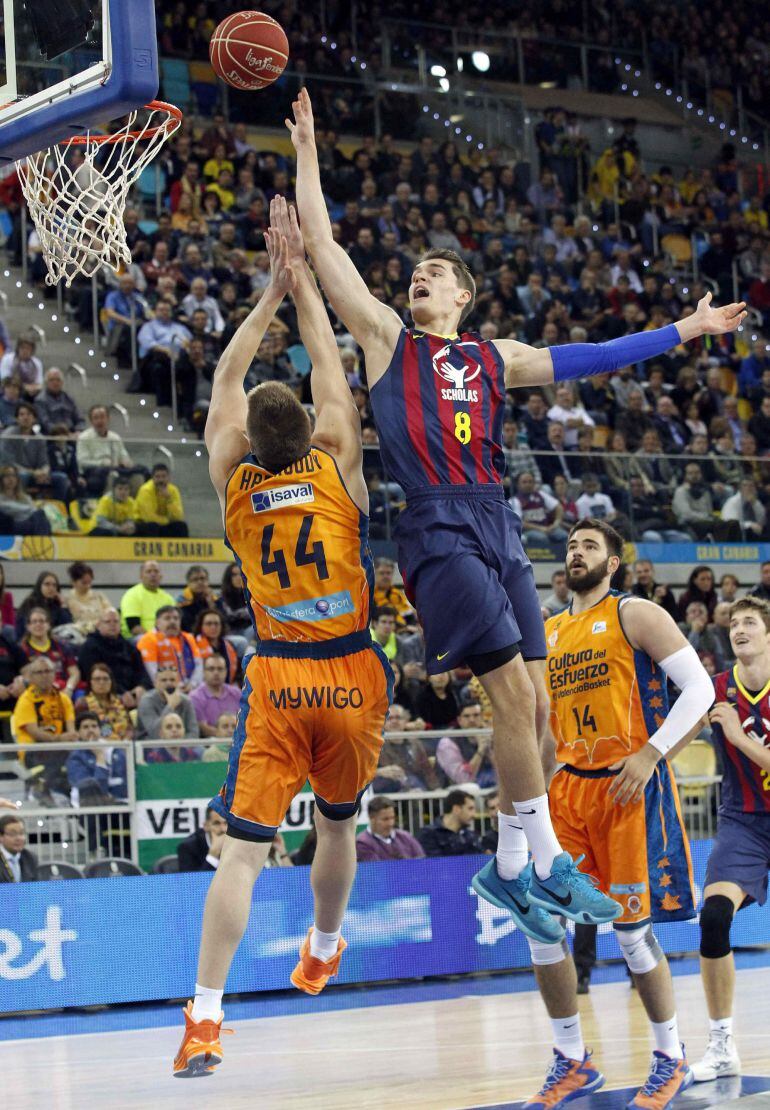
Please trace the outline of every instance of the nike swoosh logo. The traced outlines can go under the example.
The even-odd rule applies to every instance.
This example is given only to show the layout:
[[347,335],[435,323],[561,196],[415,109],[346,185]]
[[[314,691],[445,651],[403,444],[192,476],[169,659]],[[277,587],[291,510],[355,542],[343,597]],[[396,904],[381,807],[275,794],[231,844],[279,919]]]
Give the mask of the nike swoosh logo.
[[517,815],[534,815],[536,812],[535,808],[531,810],[525,811],[517,811]]
[[566,907],[570,905],[572,901],[572,897],[570,892],[565,898],[546,888],[548,894],[557,902],[564,907]]
[[528,914],[530,912],[531,906],[527,903],[523,905],[515,898],[511,894],[511,899],[520,912],[524,915]]
[[449,652],[445,653],[436,655],[437,661],[441,661],[448,656]]
[[577,1022],[575,1022],[565,1026],[564,1028],[567,1029],[575,1027],[577,1024]]

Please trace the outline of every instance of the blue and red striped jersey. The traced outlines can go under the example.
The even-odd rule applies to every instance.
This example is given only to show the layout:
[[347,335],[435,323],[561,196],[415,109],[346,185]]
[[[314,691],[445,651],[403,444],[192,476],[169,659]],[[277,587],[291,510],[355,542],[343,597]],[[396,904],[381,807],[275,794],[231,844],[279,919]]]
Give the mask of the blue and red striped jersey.
[[482,484],[500,484],[506,466],[501,444],[505,394],[504,363],[494,344],[469,331],[450,338],[404,328],[401,333],[389,367],[371,390],[370,401],[380,443],[380,453],[389,479],[396,481],[406,491],[428,486]]
[[[727,812],[770,813],[770,772],[762,769],[726,739],[720,726],[713,724],[712,735],[722,755],[723,773],[721,800],[721,810]],[[761,746],[770,747],[770,682],[758,693],[750,693],[738,679],[737,666],[713,677],[716,702],[727,702],[735,708],[748,737]]]

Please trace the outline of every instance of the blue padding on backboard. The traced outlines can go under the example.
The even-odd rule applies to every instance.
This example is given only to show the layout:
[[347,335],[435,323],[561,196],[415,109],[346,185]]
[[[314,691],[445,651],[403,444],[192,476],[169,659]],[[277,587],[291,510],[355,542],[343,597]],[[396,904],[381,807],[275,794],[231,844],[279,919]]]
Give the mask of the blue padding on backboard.
[[103,85],[74,95],[52,105],[40,107],[32,113],[0,126],[0,162],[18,160],[85,131],[99,123],[117,118],[155,99],[159,88],[159,72],[154,0],[109,0],[113,70]]

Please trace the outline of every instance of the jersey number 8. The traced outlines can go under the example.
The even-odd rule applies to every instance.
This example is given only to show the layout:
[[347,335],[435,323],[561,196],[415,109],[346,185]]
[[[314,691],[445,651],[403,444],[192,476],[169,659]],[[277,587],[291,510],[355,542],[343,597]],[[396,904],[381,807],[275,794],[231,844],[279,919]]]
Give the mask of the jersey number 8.
[[472,435],[470,414],[466,412],[457,412],[455,415],[455,427],[454,434],[461,444],[466,445],[470,442]]
[[[329,575],[323,542],[319,540],[309,547],[310,534],[314,519],[314,514],[306,514],[302,519],[294,552],[294,566],[299,567],[315,564],[318,580],[328,579]],[[261,568],[264,575],[277,573],[281,589],[291,588],[291,579],[284,550],[279,548],[271,552],[274,530],[274,524],[268,524],[263,531],[261,545]]]

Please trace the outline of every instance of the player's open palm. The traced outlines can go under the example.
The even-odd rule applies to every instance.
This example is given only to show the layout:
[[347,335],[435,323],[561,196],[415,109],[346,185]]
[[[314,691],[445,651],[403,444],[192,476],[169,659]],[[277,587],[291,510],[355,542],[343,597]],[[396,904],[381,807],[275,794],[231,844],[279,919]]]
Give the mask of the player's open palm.
[[735,331],[746,317],[746,302],[734,303],[721,307],[712,307],[712,292],[707,292],[703,298],[698,302],[695,317],[698,322],[701,334],[707,334],[718,335]]
[[271,283],[275,291],[282,296],[292,292],[296,288],[297,278],[290,261],[287,241],[279,232],[272,228],[265,233],[265,240],[270,261],[271,273]]
[[303,262],[305,258],[305,249],[304,242],[298,221],[295,206],[289,206],[285,198],[281,196],[276,196],[271,200],[270,211],[271,227],[286,239],[290,263]]
[[302,88],[296,100],[292,102],[292,108],[294,115],[294,121],[288,118],[284,121],[291,134],[292,141],[296,149],[303,145],[313,143],[315,139],[313,111],[309,95],[306,88]]

